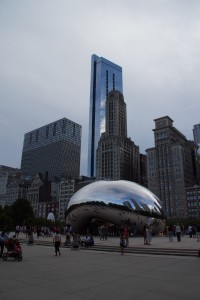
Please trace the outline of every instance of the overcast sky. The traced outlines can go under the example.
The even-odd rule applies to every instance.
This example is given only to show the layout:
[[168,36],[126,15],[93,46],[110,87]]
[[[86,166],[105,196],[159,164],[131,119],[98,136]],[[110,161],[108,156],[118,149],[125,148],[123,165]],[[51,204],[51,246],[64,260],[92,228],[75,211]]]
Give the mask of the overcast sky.
[[154,146],[154,138],[152,130],[154,126],[154,119],[167,115],[174,120],[174,126],[189,139],[193,139],[192,125],[200,123],[200,0],[72,0],[0,0],[0,165],[5,165],[13,167],[20,167],[24,135],[25,133],[65,117],[82,125],[81,175],[87,175],[87,162],[89,107],[90,73],[91,55],[95,54],[103,57],[121,66],[123,70],[123,81],[124,99],[127,105],[128,135],[140,148],[140,153],[145,153],[145,149]]

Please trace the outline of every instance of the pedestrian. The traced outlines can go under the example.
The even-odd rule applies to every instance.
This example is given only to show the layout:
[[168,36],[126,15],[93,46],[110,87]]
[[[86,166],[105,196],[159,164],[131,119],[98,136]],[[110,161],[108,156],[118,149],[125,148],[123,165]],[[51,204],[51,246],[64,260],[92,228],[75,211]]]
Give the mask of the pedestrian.
[[169,241],[172,242],[173,242],[173,228],[171,224],[168,226],[168,233]]
[[53,241],[55,249],[55,255],[56,257],[58,253],[60,257],[61,254],[60,250],[61,240],[61,234],[60,236],[59,231],[56,231],[55,235],[53,239]]
[[126,242],[126,246],[128,246],[129,242],[129,230],[128,226],[125,226],[124,231],[124,237]]
[[104,224],[101,228],[101,232],[100,241],[102,238],[104,242],[105,238],[105,228]]
[[197,240],[199,243],[200,239],[200,225],[199,222],[196,226],[196,230]]
[[143,232],[144,240],[144,244],[147,244],[147,240],[146,231],[147,226],[146,223],[143,227]]
[[149,245],[150,245],[151,240],[151,236],[150,227],[148,224],[146,227],[146,244]]
[[124,248],[126,247],[124,234],[123,231],[120,235],[120,243],[121,255],[124,255]]
[[176,226],[175,230],[178,242],[182,241],[181,240],[181,228],[179,224],[179,222]]
[[0,252],[0,257],[2,257],[4,249],[5,241],[7,241],[9,238],[7,234],[6,235],[5,231],[2,231],[0,235],[0,245],[1,249]]

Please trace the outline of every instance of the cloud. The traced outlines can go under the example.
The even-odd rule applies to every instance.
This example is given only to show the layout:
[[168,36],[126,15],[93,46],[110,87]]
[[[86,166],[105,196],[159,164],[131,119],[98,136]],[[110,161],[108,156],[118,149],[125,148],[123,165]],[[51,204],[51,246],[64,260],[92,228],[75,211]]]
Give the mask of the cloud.
[[111,0],[107,1],[89,0],[62,1],[50,0],[36,1],[14,0],[0,1],[0,34],[1,38],[0,57],[0,91],[1,107],[0,114],[1,164],[20,167],[21,154],[24,134],[29,131],[64,117],[83,125],[81,165],[81,174],[86,174],[87,158],[89,108],[90,72],[90,60],[93,53],[106,58],[122,66],[123,70],[124,96],[127,105],[128,127],[128,134],[140,148],[143,153],[145,149],[153,146],[153,137],[154,119],[168,114],[174,121],[174,126],[188,138],[192,139],[192,129],[193,125],[200,122],[199,117],[200,106],[199,101],[200,89],[198,80],[200,67],[200,22],[199,18],[200,8],[199,1],[169,0],[139,0]]

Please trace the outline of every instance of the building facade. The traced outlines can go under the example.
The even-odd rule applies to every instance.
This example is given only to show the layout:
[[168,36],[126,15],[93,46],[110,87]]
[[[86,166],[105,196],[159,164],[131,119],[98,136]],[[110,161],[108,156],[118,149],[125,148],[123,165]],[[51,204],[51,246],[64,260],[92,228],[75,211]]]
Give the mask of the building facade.
[[113,90],[117,90],[123,93],[122,76],[122,68],[115,64],[102,57],[98,57],[97,55],[92,55],[91,62],[91,71],[90,94],[90,100],[89,123],[89,129],[88,152],[88,177],[96,177],[96,151],[101,134],[105,131],[105,104],[108,93]]
[[126,104],[124,98],[121,92],[117,91],[113,91],[108,94],[106,102],[106,125],[105,132],[101,136],[100,140],[98,144],[96,159],[96,179],[99,180],[127,180],[132,181],[139,182],[140,177],[139,173],[140,163],[139,147],[135,145],[133,141],[129,138],[127,138],[127,127]]
[[18,179],[21,178],[21,170],[17,168],[14,168],[7,166],[0,165],[0,206],[5,207],[3,206],[9,205],[10,201],[8,196],[7,193],[7,188],[9,184],[12,180],[14,178]]
[[61,178],[63,177],[78,178],[80,174],[81,135],[82,133],[82,126],[65,118],[62,119],[54,122],[32,131],[25,134],[21,162],[21,171],[26,175],[35,176],[39,172],[44,174],[48,171],[49,178]]
[[147,170],[147,156],[145,154],[141,154],[140,152],[140,179],[139,183],[143,186],[147,188],[148,186]]
[[195,186],[188,188],[186,188],[186,197],[187,205],[188,217],[193,218],[200,218],[200,186],[195,185]]
[[58,217],[60,221],[64,221],[65,220],[65,216],[68,204],[70,199],[73,195],[75,190],[75,186],[76,180],[72,179],[61,179],[60,183],[59,184],[59,217]]
[[155,147],[146,150],[147,158],[148,188],[161,199],[167,217],[187,217],[187,208],[185,188],[192,186],[198,182],[197,165],[197,144],[192,141],[188,141],[184,135],[175,128],[173,126],[173,121],[170,117],[166,116],[154,120],[155,124],[154,135]]
[[200,144],[200,124],[197,124],[193,126],[193,132],[194,140],[199,146]]
[[59,214],[58,187],[58,183],[50,180],[48,180],[47,173],[44,177],[41,173],[37,173],[34,177],[29,188],[28,187],[27,199],[32,207],[35,215],[37,217],[45,218],[46,219],[49,213],[53,213],[56,219],[58,219]]
[[23,178],[21,178],[13,177],[7,185],[6,198],[6,205],[10,206],[11,205],[18,199],[27,199],[27,196],[28,190],[31,184],[31,180]]

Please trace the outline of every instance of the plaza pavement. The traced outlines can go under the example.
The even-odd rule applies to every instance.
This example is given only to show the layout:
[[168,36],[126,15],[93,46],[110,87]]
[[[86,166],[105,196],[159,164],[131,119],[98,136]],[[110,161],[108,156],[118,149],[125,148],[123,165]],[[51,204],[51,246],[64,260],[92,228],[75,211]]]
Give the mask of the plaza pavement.
[[[54,247],[22,244],[23,258],[22,262],[15,261],[11,259],[6,262],[0,259],[0,300],[9,300],[13,299],[18,300],[49,300],[54,299],[59,300],[63,299],[72,300],[139,300],[153,299],[154,300],[189,300],[195,300],[199,299],[199,289],[200,257],[182,257],[155,255],[129,254],[127,253],[123,256],[116,252],[102,252],[88,251],[83,249],[79,250],[72,250],[65,248],[61,248],[61,256],[54,257]],[[167,237],[154,237],[152,241],[152,246],[161,247],[195,247],[197,250],[200,244],[196,239],[185,236],[179,244],[174,238],[174,243],[170,243]],[[95,243],[119,244],[119,238],[109,237],[107,241],[100,241],[98,237],[95,237]],[[143,239],[139,237],[130,239],[130,246],[143,246]],[[50,242],[53,238],[47,238]]]

